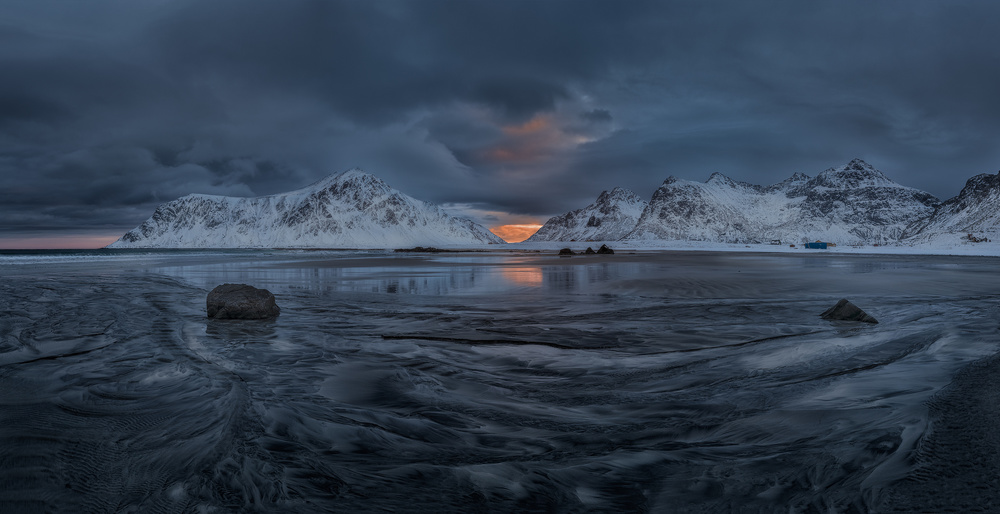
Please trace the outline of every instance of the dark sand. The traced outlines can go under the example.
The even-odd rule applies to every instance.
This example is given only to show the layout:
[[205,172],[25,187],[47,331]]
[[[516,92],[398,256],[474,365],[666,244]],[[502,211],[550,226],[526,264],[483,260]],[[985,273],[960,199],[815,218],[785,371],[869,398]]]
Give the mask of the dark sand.
[[[644,512],[840,512],[986,509],[996,506],[998,390],[1000,276],[995,258],[741,254],[713,252],[642,252],[562,258],[545,253],[396,254],[389,252],[157,252],[0,263],[0,511],[189,511]],[[216,284],[249,283],[273,291],[283,312],[276,320],[253,323],[206,320],[205,296]],[[879,325],[824,321],[818,315],[844,296],[880,320]]]

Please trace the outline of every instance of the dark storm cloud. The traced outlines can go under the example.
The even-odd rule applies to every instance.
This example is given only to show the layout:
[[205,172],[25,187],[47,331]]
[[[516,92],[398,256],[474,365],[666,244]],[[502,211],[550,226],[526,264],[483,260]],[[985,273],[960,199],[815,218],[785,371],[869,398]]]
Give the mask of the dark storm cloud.
[[995,141],[1000,125],[1000,58],[993,35],[1000,8],[987,2],[828,2],[394,1],[149,1],[5,2],[0,16],[0,233],[87,226],[123,231],[141,222],[160,203],[190,192],[258,196],[301,187],[325,175],[359,165],[413,196],[437,202],[469,205],[473,212],[546,216],[586,205],[601,191],[621,184],[646,197],[668,175],[703,180],[714,170],[755,183],[774,183],[797,171],[814,174],[855,157],[863,157],[898,181],[945,197],[957,193],[966,177],[1000,167]]
[[642,1],[621,5],[581,2],[345,2],[313,1],[286,3],[224,1],[211,3],[193,2],[155,23],[146,38],[151,58],[162,63],[174,74],[193,77],[220,74],[234,82],[290,93],[312,94],[357,123],[383,123],[397,120],[408,110],[462,100],[483,103],[521,120],[540,110],[551,110],[556,100],[567,97],[566,81],[597,77],[624,57],[620,49],[606,44],[610,38],[632,46],[628,60],[642,60],[655,52],[655,45],[643,48],[630,30],[644,7]]
[[613,118],[610,112],[605,109],[593,109],[593,110],[581,113],[580,117],[586,121],[592,123],[611,122]]
[[475,87],[471,99],[498,109],[511,121],[526,121],[539,111],[553,111],[558,99],[567,99],[569,95],[565,88],[557,85],[545,83],[529,79],[510,79],[499,78],[486,81]]

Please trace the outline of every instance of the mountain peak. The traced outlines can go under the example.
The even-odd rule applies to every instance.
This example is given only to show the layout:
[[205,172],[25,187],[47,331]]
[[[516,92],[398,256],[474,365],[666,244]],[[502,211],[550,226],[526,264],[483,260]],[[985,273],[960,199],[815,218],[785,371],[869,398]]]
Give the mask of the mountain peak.
[[732,179],[720,172],[713,172],[705,183],[710,184],[719,184],[731,186],[735,186],[736,182]]
[[339,173],[331,174],[305,187],[298,190],[299,191],[319,190],[327,188],[335,184],[340,184],[349,182],[358,183],[385,184],[381,179],[364,171],[360,168],[355,167]]
[[828,169],[819,174],[812,182],[813,186],[841,189],[851,189],[876,186],[887,187],[901,187],[887,177],[880,171],[861,159],[855,158],[844,166]]
[[792,176],[776,184],[769,186],[766,190],[777,191],[782,191],[787,192],[792,191],[805,185],[810,181],[811,177],[801,172],[795,172]]
[[966,184],[961,191],[958,198],[979,197],[983,197],[991,193],[992,191],[1000,189],[1000,172],[997,175],[985,174],[976,175],[967,180]]
[[355,167],[344,171],[336,175],[335,176],[343,180],[356,177],[370,177],[375,178],[374,176],[357,167]]
[[633,203],[643,201],[640,197],[630,190],[619,187],[615,187],[609,191],[603,191],[598,198],[596,204],[599,204],[613,202],[623,202]]
[[877,171],[873,166],[869,164],[861,158],[853,158],[844,168],[860,171]]

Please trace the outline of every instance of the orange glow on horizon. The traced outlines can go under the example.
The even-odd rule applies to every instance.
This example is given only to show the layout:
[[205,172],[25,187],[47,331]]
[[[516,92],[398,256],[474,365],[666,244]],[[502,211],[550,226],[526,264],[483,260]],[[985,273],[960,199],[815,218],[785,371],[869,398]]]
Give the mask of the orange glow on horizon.
[[508,243],[515,243],[524,241],[536,232],[543,225],[535,224],[509,224],[500,226],[490,227],[490,231]]

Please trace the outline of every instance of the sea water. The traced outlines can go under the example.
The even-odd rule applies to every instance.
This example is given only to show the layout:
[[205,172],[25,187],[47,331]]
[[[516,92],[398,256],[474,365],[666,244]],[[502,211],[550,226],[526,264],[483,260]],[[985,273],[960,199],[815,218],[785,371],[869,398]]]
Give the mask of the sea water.
[[[785,255],[655,252],[562,258],[545,252],[409,253],[405,252],[220,251],[2,252],[0,264],[0,511],[224,512],[228,511],[583,512],[856,511],[980,507],[993,500],[987,481],[998,479],[989,449],[1000,401],[989,367],[998,348],[998,259],[965,257]],[[273,291],[283,312],[273,321],[206,320],[205,295],[221,283],[246,283]],[[845,297],[880,320],[878,324],[824,321],[818,314]],[[959,478],[936,474],[964,466]]]

